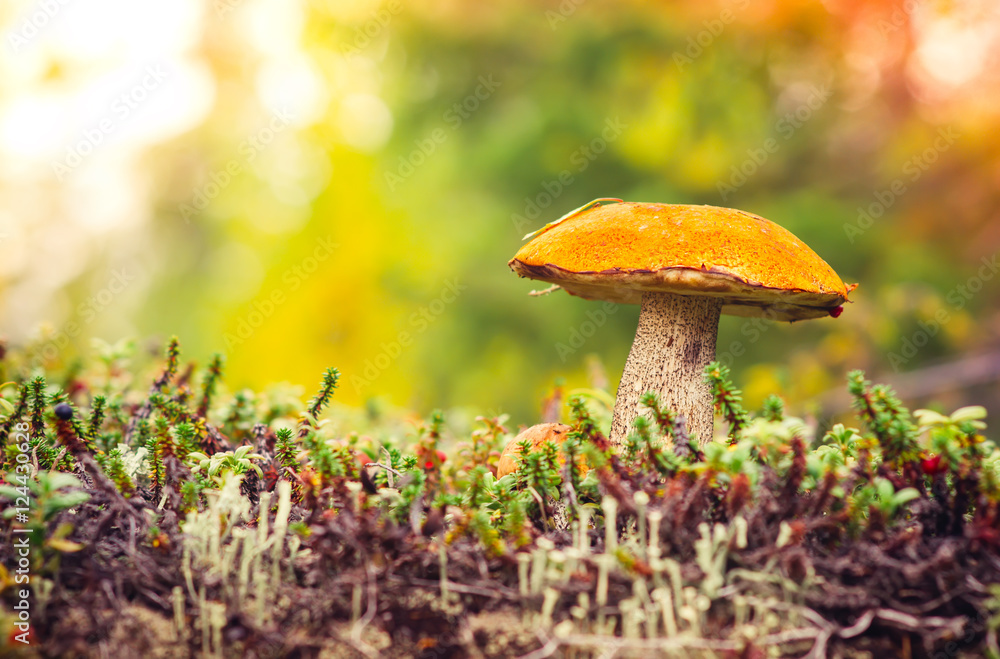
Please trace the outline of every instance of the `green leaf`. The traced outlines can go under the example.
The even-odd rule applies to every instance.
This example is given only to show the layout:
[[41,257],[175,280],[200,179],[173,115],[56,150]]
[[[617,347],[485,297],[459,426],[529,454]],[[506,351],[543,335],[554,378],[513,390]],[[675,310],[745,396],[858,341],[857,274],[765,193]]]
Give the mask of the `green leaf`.
[[38,480],[46,490],[51,491],[57,490],[69,487],[74,487],[78,488],[82,487],[82,483],[76,476],[64,472],[54,471],[43,471],[38,473]]
[[73,529],[73,525],[70,523],[62,523],[51,533],[50,537],[61,539],[65,539],[67,537],[72,533]]
[[722,443],[713,441],[705,445],[703,452],[705,459],[705,463],[715,466],[721,466],[724,460],[727,449]]
[[822,445],[814,449],[812,456],[819,460],[822,464],[828,468],[833,467],[845,465],[845,458],[843,453],[839,447],[828,445]]
[[915,488],[907,487],[896,493],[892,498],[892,502],[896,508],[900,507],[911,501],[920,497],[920,493]]
[[21,496],[21,495],[16,488],[9,486],[0,486],[0,496],[4,497],[13,501],[17,498]]
[[512,488],[516,483],[516,472],[514,473],[508,474],[501,478],[497,480],[496,485],[497,487],[507,489]]
[[595,470],[591,469],[587,474],[582,481],[580,485],[580,490],[587,490],[596,489],[599,484],[599,479]]
[[879,479],[876,486],[877,490],[876,490],[879,500],[884,501],[890,501],[895,493],[892,483],[886,479]]
[[952,420],[945,416],[932,410],[922,409],[917,409],[913,414],[921,426],[943,425],[947,424]]
[[950,417],[953,422],[958,423],[965,421],[974,421],[986,418],[987,414],[987,410],[982,406],[965,406],[955,411]]
[[78,551],[84,548],[82,544],[62,539],[54,538],[50,538],[45,544],[60,552],[69,553]]
[[91,497],[88,493],[81,491],[74,491],[52,496],[46,500],[46,508],[56,511],[68,509],[88,501]]

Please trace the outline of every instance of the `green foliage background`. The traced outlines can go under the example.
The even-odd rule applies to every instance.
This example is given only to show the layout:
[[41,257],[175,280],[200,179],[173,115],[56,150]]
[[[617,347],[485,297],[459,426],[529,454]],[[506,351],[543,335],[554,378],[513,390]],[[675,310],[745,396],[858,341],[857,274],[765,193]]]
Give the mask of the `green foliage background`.
[[[530,299],[533,282],[520,281],[505,267],[525,233],[596,197],[734,206],[764,215],[798,235],[859,290],[841,318],[787,326],[724,318],[718,347],[754,407],[771,391],[784,395],[793,409],[816,397],[822,405],[850,369],[863,368],[881,381],[960,354],[987,355],[1000,332],[996,278],[976,274],[1000,246],[997,121],[996,46],[972,49],[972,37],[1000,21],[989,3],[926,3],[909,13],[892,3],[706,2],[510,2],[497,6],[438,1],[291,4],[276,8],[252,2],[202,7],[191,55],[209,71],[215,89],[210,108],[190,130],[144,149],[138,166],[150,183],[142,201],[150,217],[109,248],[89,251],[86,268],[61,289],[66,303],[6,322],[12,339],[46,345],[124,256],[139,264],[140,281],[73,340],[178,334],[202,362],[218,349],[226,353],[230,386],[258,386],[279,378],[310,385],[319,367],[334,363],[343,371],[342,401],[359,404],[379,397],[422,413],[442,405],[509,411],[518,424],[537,421],[541,397],[562,377],[570,388],[601,381],[588,355],[597,355],[614,390],[635,328],[637,308],[614,310],[559,293]],[[274,106],[262,91],[267,75],[287,85],[294,121],[248,162],[244,142],[272,120]],[[944,379],[913,395],[955,406],[967,399],[997,407],[995,376],[984,385]],[[203,208],[192,207],[192,196],[234,159],[246,167]],[[894,358],[937,318],[947,318],[913,357]],[[74,68],[55,60],[39,85],[73,81]],[[964,54],[951,69],[931,66],[928,53]],[[858,232],[859,210],[875,204],[885,211]],[[71,359],[73,347],[50,354],[50,362]],[[58,233],[63,219],[53,213],[45,230]],[[976,294],[955,293],[978,276]],[[574,334],[593,333],[571,352]],[[41,320],[52,320],[52,331],[34,329]],[[753,172],[740,186],[739,167]]]

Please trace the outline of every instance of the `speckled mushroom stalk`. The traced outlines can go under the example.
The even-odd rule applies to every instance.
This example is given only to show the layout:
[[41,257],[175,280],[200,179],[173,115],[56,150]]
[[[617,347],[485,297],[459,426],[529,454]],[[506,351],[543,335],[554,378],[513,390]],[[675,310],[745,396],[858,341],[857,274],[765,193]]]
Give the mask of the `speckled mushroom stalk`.
[[639,400],[648,391],[655,392],[663,406],[684,415],[690,431],[697,434],[700,444],[712,439],[714,414],[711,392],[703,377],[705,366],[715,359],[717,330],[723,303],[719,297],[690,296],[658,292],[643,292],[636,335],[623,371],[615,403],[610,439],[615,448],[623,446],[636,417],[645,411]]

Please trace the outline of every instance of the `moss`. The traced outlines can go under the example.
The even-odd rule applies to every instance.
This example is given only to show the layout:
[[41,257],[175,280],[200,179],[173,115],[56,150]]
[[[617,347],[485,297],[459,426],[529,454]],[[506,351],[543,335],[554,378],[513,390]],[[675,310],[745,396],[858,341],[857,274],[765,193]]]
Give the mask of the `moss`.
[[[991,641],[997,597],[967,583],[1000,584],[1000,450],[987,438],[983,410],[965,407],[951,415],[905,409],[890,390],[850,376],[861,431],[839,425],[824,434],[771,399],[757,417],[739,407],[739,395],[723,370],[709,367],[721,409],[734,426],[728,443],[691,444],[681,418],[646,395],[650,419],[639,419],[623,455],[616,455],[580,397],[568,402],[569,442],[524,447],[520,472],[496,479],[496,451],[514,436],[496,419],[479,419],[485,427],[456,433],[444,412],[423,421],[385,413],[377,423],[332,404],[338,373],[330,368],[309,405],[274,404],[267,393],[225,393],[218,359],[209,364],[201,398],[186,395],[194,367],[181,368],[179,342],[173,341],[162,364],[151,365],[149,395],[88,387],[84,364],[73,397],[45,383],[65,380],[61,373],[12,373],[18,386],[3,428],[23,423],[37,464],[55,469],[29,481],[38,512],[30,520],[45,540],[32,555],[40,574],[33,596],[46,613],[36,618],[37,656],[86,656],[113,647],[123,656],[283,656],[506,656],[539,651],[586,656],[617,651],[622,656],[653,656],[652,652],[745,656],[895,656],[909,647],[937,650],[957,638],[968,639],[961,651],[981,654]],[[18,454],[8,435],[4,480],[16,486]],[[0,591],[0,625],[13,620],[12,588]],[[0,528],[9,538],[20,522],[10,513]],[[59,418],[49,409],[54,403],[70,406],[71,418]],[[4,486],[0,497],[17,501],[18,489]],[[78,470],[86,479],[69,478],[58,471]],[[574,468],[585,457],[591,469]]]

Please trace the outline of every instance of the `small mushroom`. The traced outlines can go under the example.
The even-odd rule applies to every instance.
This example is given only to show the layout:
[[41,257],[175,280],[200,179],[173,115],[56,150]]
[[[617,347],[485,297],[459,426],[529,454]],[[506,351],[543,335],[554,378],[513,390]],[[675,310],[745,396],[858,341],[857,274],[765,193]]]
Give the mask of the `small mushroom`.
[[547,441],[551,441],[559,448],[571,429],[568,425],[556,423],[543,423],[528,428],[524,430],[508,443],[503,452],[498,463],[496,477],[501,478],[518,470],[519,466],[517,458],[521,453],[520,441],[529,440],[533,451],[538,450]]
[[788,321],[839,315],[855,285],[847,285],[818,255],[783,227],[761,217],[737,210],[707,206],[625,202],[605,198],[587,205],[536,232],[508,264],[518,275],[555,284],[581,298],[641,305],[637,331],[618,389],[611,431],[611,444],[621,448],[635,418],[642,412],[639,397],[647,391],[654,391],[665,406],[684,415],[702,445],[713,439],[713,399],[703,376],[705,366],[714,360],[720,313]]

